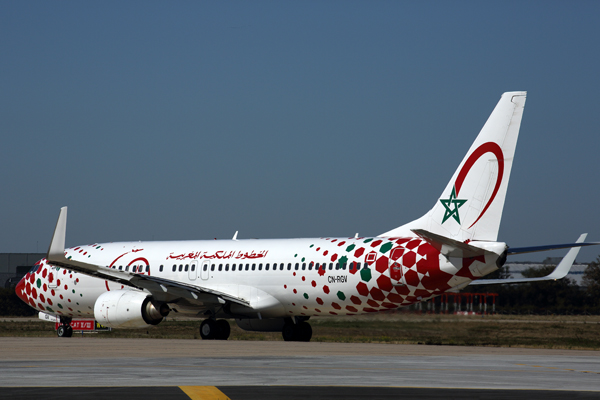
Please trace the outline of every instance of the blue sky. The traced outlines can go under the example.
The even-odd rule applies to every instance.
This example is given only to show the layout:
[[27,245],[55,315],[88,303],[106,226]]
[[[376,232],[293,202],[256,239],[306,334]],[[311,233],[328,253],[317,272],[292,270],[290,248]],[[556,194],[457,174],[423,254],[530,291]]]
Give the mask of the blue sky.
[[[416,218],[432,207],[503,91],[528,90],[528,96],[499,238],[514,247],[574,241],[581,232],[590,232],[589,240],[600,241],[598,198],[600,105],[599,2],[496,2],[457,1],[390,2],[386,1],[260,2],[35,2],[5,1],[0,4],[0,95],[1,169],[0,253],[46,251],[60,207],[69,205],[67,245],[110,241],[230,238],[237,229],[241,238],[268,238],[377,235]],[[600,252],[600,248],[583,250],[578,260],[591,262]],[[538,253],[517,259],[540,260],[560,253]]]

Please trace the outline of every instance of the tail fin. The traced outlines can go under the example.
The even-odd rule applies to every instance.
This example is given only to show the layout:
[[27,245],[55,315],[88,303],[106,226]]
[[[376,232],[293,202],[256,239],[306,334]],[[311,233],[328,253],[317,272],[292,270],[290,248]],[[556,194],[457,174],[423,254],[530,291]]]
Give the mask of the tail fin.
[[419,219],[380,235],[389,237],[412,235],[412,229],[421,229],[460,241],[472,240],[487,241],[496,241],[497,237],[521,121],[527,92],[505,92],[495,108],[438,200],[430,211]]

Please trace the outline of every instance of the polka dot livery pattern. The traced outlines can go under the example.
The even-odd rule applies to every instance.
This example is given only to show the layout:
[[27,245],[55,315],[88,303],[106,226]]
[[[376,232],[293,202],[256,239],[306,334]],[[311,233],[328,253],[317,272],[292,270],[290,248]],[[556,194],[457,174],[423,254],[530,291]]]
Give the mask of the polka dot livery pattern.
[[[303,307],[290,307],[289,313],[307,316],[326,315],[349,315],[374,312],[406,306],[426,300],[441,294],[458,283],[467,282],[475,278],[469,267],[477,261],[484,263],[483,257],[463,263],[462,268],[457,268],[444,257],[430,244],[419,238],[357,238],[339,239],[323,238],[311,243],[303,254],[295,254],[294,258],[298,260],[299,270],[292,272],[284,287],[302,298]],[[344,285],[344,290],[334,290],[340,280],[353,282],[352,286]],[[336,269],[340,265],[345,265],[346,269]],[[314,288],[320,289],[315,293],[309,289]],[[329,269],[332,262],[335,269]],[[310,287],[305,283],[310,281]],[[360,269],[356,268],[360,262]]]

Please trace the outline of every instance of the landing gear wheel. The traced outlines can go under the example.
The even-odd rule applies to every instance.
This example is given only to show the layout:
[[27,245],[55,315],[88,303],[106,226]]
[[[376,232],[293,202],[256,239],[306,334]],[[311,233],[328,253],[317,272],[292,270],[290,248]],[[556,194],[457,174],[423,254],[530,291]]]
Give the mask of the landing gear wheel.
[[282,330],[282,334],[284,341],[298,341],[309,342],[312,336],[312,330],[311,325],[304,321],[294,324],[290,322],[286,322]]
[[294,341],[295,339],[295,326],[292,322],[287,322],[282,329],[282,334],[284,341]]
[[57,330],[57,333],[58,337],[71,337],[73,332],[72,327],[69,325],[60,324]]
[[310,325],[306,322],[302,321],[304,322],[299,322],[296,326],[296,331],[297,341],[309,342],[312,336],[312,329]]
[[215,339],[218,331],[217,321],[213,319],[206,319],[201,323],[200,330],[200,334],[203,340],[211,340]]
[[217,333],[215,339],[220,340],[227,340],[230,335],[230,326],[228,321],[223,319],[216,321],[217,331]]

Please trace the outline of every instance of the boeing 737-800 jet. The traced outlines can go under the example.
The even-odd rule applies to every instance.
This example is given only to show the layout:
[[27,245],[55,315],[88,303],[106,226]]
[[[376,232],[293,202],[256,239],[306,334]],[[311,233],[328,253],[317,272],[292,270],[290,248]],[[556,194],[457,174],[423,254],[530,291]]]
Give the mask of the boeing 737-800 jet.
[[509,254],[553,248],[573,247],[554,273],[544,279],[556,279],[566,275],[584,239],[584,234],[577,243],[537,248],[511,249],[497,237],[527,92],[509,92],[504,94],[432,209],[419,219],[374,237],[251,240],[231,240],[97,243],[65,249],[67,207],[62,208],[47,255],[17,284],[16,291],[21,299],[39,311],[60,318],[59,336],[71,336],[71,318],[94,318],[103,325],[114,328],[140,328],[158,324],[170,313],[204,318],[199,330],[203,339],[228,339],[231,325],[222,318],[233,318],[242,329],[260,331],[281,331],[285,340],[309,341],[313,332],[307,321],[311,316],[354,315],[398,308],[425,301],[448,291],[457,291],[501,267]]

